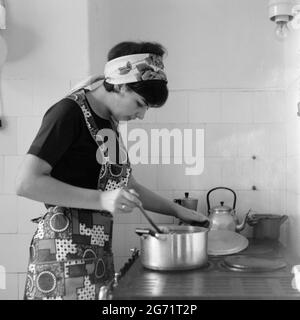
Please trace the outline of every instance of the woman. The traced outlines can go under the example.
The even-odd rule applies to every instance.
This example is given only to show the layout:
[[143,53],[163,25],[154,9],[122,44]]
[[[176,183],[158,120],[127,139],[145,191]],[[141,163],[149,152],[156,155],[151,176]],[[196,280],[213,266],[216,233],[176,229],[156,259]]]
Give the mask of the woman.
[[[92,77],[82,84],[69,95],[51,107],[44,116],[41,127],[30,148],[16,180],[18,195],[45,203],[47,211],[44,216],[34,220],[39,224],[30,245],[30,256],[25,291],[25,299],[97,299],[100,287],[112,279],[114,274],[113,257],[111,248],[113,216],[118,213],[124,214],[129,213],[137,206],[142,205],[147,210],[176,217],[187,223],[208,221],[205,216],[187,209],[159,196],[138,183],[132,175],[129,161],[118,131],[118,121],[126,121],[138,118],[142,120],[148,107],[161,107],[168,98],[167,78],[163,68],[162,58],[165,52],[160,44],[145,42],[123,42],[110,49],[103,77]],[[103,134],[103,128],[115,133],[116,148],[112,148]]]

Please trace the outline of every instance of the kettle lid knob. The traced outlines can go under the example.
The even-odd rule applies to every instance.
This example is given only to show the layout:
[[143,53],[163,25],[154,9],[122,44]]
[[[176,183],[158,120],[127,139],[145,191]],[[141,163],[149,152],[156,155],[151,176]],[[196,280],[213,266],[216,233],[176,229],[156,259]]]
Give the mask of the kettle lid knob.
[[185,193],[185,198],[188,198],[189,196],[189,192],[185,192],[184,195]]
[[224,205],[224,201],[222,201],[220,203],[222,207]]

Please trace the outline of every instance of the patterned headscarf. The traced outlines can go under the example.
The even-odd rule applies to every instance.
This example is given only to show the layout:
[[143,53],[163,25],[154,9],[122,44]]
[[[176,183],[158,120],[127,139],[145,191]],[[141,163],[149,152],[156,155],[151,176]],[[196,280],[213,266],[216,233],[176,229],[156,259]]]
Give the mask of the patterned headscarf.
[[162,80],[167,82],[167,77],[164,71],[164,65],[161,57],[157,55],[151,54],[134,54],[116,58],[107,62],[105,66],[104,73],[105,79],[107,83],[114,84],[123,84],[149,80]]

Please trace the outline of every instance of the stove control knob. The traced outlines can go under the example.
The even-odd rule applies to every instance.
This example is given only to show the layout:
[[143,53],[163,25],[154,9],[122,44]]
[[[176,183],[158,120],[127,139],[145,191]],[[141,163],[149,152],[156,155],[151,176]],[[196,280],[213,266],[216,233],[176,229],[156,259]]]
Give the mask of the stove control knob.
[[116,287],[118,285],[118,281],[121,276],[121,274],[119,273],[115,273],[114,276],[113,287]]
[[109,287],[104,285],[104,286],[101,287],[99,291],[98,299],[101,300],[109,300],[109,295],[110,297],[109,291]]

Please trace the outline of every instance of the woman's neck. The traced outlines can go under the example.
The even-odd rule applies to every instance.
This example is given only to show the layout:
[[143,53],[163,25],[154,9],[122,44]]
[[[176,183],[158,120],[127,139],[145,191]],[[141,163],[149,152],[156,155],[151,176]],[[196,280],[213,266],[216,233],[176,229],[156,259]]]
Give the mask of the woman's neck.
[[92,91],[88,91],[86,94],[86,97],[90,106],[95,113],[100,117],[104,119],[109,120],[111,117],[111,113],[108,106],[107,105],[107,99],[105,98],[107,93],[103,85]]

